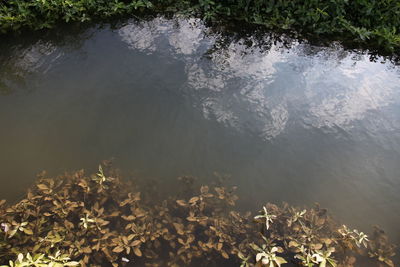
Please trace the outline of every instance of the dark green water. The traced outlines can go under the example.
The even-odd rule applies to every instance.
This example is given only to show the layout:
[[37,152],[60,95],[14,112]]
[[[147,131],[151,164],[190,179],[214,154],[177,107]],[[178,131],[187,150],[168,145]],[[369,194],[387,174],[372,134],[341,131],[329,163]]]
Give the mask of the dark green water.
[[92,28],[79,32],[54,33],[54,37],[31,37],[0,41],[0,197],[16,201],[35,180],[35,174],[44,169],[53,174],[82,168],[95,170],[100,160],[114,158],[116,166],[135,176],[156,181],[167,193],[174,189],[176,177],[182,175],[194,175],[203,183],[213,181],[215,172],[231,175],[230,183],[239,185],[240,207],[256,210],[265,202],[286,202],[299,205],[310,205],[318,201],[345,224],[368,231],[374,223],[386,229],[395,243],[400,244],[400,69],[390,63],[370,62],[367,56],[345,51],[339,47],[321,48],[295,43],[289,49],[277,44],[266,50],[241,39],[220,45],[220,36],[195,20],[157,18],[147,22],[130,22],[116,29]]

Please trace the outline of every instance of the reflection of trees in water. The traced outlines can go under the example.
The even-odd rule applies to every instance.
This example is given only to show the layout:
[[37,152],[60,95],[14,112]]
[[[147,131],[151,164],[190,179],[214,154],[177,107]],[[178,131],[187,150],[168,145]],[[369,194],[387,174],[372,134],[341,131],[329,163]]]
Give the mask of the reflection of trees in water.
[[30,33],[18,36],[8,36],[0,43],[0,62],[3,62],[0,66],[0,94],[5,95],[11,94],[18,90],[32,90],[33,86],[27,82],[28,78],[40,73],[46,72],[49,66],[49,62],[58,58],[61,54],[61,48],[64,51],[79,49],[84,43],[88,39],[93,35],[95,31],[88,31],[88,26],[84,27],[70,26],[60,29],[43,32]]
[[1,76],[0,77],[0,95],[7,95],[11,94],[14,90],[15,87],[20,87],[25,85],[24,78],[23,76],[18,75],[15,69],[10,69],[3,65],[0,69]]
[[2,94],[10,94],[18,88],[25,89],[29,90],[30,85],[27,83],[26,79],[28,76],[40,71],[43,64],[46,60],[46,57],[52,54],[56,50],[54,46],[50,43],[46,43],[39,41],[25,48],[17,48],[9,55],[7,59],[3,60],[3,64],[0,68],[1,78],[0,77],[1,90]]

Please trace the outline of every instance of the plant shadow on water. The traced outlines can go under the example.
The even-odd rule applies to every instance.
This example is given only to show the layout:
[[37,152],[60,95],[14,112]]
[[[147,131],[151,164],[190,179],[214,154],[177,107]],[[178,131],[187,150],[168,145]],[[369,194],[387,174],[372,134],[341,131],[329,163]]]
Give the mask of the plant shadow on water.
[[11,206],[5,205],[5,201],[0,202],[1,233],[0,253],[2,265],[10,261],[10,266],[193,266],[280,266],[288,262],[296,266],[358,266],[374,259],[379,266],[395,266],[390,258],[394,255],[394,246],[389,243],[386,235],[379,229],[375,229],[371,238],[362,232],[352,230],[334,221],[328,213],[317,205],[313,208],[301,209],[284,204],[280,207],[273,204],[266,204],[257,216],[253,217],[250,212],[241,213],[233,209],[238,198],[235,193],[236,187],[230,188],[218,181],[212,186],[197,186],[192,177],[179,177],[182,191],[162,201],[154,198],[154,192],[138,191],[137,185],[122,180],[117,170],[110,168],[110,161],[105,161],[96,174],[88,176],[82,171],[62,175],[55,178],[47,178],[45,172],[39,175],[38,181],[28,192],[26,198]]
[[[267,201],[278,203],[284,200],[299,206],[317,201],[340,216],[340,220],[366,231],[370,224],[389,222],[391,240],[397,243],[398,193],[398,152],[398,87],[395,66],[368,63],[367,55],[352,52],[333,45],[327,48],[300,43],[293,39],[255,32],[251,34],[209,28],[196,19],[168,19],[161,17],[153,19],[90,28],[69,26],[64,30],[49,32],[47,36],[22,37],[1,44],[0,80],[3,84],[0,121],[8,131],[1,132],[2,148],[6,151],[1,162],[10,162],[8,152],[27,160],[3,166],[10,172],[0,178],[6,186],[1,193],[14,195],[23,191],[31,181],[28,176],[37,169],[26,167],[31,164],[44,169],[53,165],[52,174],[64,169],[75,169],[94,165],[102,158],[116,155],[124,170],[140,168],[151,177],[161,177],[159,191],[131,189],[130,193],[141,191],[144,205],[140,208],[152,210],[153,205],[147,196],[166,195],[158,198],[157,206],[164,199],[169,199],[167,209],[174,209],[173,222],[167,229],[175,234],[176,248],[187,247],[190,233],[185,218],[190,218],[190,209],[197,207],[197,201],[188,204],[193,197],[199,197],[198,189],[191,195],[183,195],[171,200],[167,197],[182,185],[173,182],[172,178],[183,173],[204,177],[213,170],[232,173],[241,197],[240,210],[258,209]],[[244,259],[251,254],[254,262],[259,250],[261,261],[273,254],[281,255],[279,247],[293,249],[279,241],[263,249],[264,240],[258,234],[259,228],[254,228],[258,248],[253,246],[243,253]],[[293,210],[287,206],[267,206],[267,211],[280,218],[270,225],[284,230],[290,216],[301,216],[302,209]],[[109,236],[110,250],[129,250],[136,263],[135,246],[122,240],[113,240],[118,236]],[[89,206],[87,217],[73,217],[74,228],[92,225],[94,218],[89,217],[103,207]],[[222,246],[232,262],[240,262],[238,253],[224,241]],[[229,204],[213,215],[234,221]],[[26,179],[24,186],[14,185],[13,172],[26,169],[20,180]],[[43,136],[43,142],[32,134],[32,141],[22,142],[17,137],[28,132]],[[218,241],[208,250],[224,262],[224,254],[218,250]],[[36,238],[59,240],[55,233],[42,232]],[[209,184],[209,194],[218,194],[208,179],[199,179],[202,184]],[[103,219],[116,225],[125,223],[125,219],[118,220],[111,216]],[[342,228],[341,232],[354,239],[359,233]],[[24,230],[26,225],[15,225],[11,220],[6,227]],[[163,242],[159,254],[168,258],[168,250]],[[194,240],[207,244],[204,231],[203,240],[196,231]],[[245,212],[240,214],[247,223],[253,225],[253,216],[245,217]],[[35,161],[39,154],[47,154],[50,159]],[[199,252],[182,250],[183,257]],[[319,210],[307,208],[307,217]],[[19,127],[19,118],[27,116],[21,123],[30,127]],[[328,246],[323,242],[323,253],[329,254]],[[177,231],[185,233],[179,242]],[[291,250],[290,259],[298,252]],[[47,256],[53,256],[57,252],[52,250]],[[38,184],[51,186],[49,181]],[[46,194],[36,188],[36,194]],[[269,232],[261,229],[268,239]],[[175,200],[183,200],[181,207]],[[202,227],[202,220],[194,222]],[[89,176],[84,181],[93,182]],[[80,206],[72,208],[82,211]],[[196,248],[203,249],[197,242]]]

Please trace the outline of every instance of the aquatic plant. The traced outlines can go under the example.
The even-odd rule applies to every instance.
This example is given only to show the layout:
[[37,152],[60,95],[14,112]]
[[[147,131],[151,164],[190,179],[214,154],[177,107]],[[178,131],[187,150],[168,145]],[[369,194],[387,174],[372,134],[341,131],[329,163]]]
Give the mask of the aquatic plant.
[[43,254],[36,254],[32,257],[29,252],[24,256],[21,252],[17,257],[16,261],[9,261],[9,265],[1,265],[0,267],[45,267],[43,266],[52,267],[79,266],[79,262],[71,261],[67,255],[62,255],[58,250],[54,256],[47,256]]
[[378,49],[383,52],[399,54],[400,42],[400,2],[396,0],[375,1],[365,0],[334,0],[328,1],[306,0],[229,0],[225,1],[203,0],[181,0],[177,1],[165,0],[131,0],[125,1],[117,0],[113,1],[95,0],[52,0],[40,1],[18,0],[0,0],[0,31],[4,33],[18,31],[23,28],[36,30],[55,27],[59,23],[97,21],[106,21],[111,18],[131,17],[146,13],[160,14],[175,13],[198,16],[213,22],[237,22],[242,27],[244,22],[250,25],[259,25],[266,29],[294,33],[308,39],[324,39],[341,41],[348,44],[369,48]]
[[262,215],[258,215],[254,217],[256,220],[259,219],[265,220],[266,229],[268,230],[269,228],[270,223],[273,223],[273,219],[277,218],[276,217],[275,215],[269,214],[268,213],[267,208],[265,207],[263,207],[263,213]]
[[284,252],[282,248],[277,246],[268,247],[266,244],[263,244],[261,248],[255,244],[252,244],[252,248],[257,252],[256,257],[256,263],[259,265],[263,265],[271,267],[275,267],[276,266],[280,267],[283,264],[288,262],[283,258],[276,255],[277,252],[282,253]]
[[220,183],[212,186],[197,186],[191,177],[181,177],[183,191],[161,201],[155,200],[148,192],[142,191],[133,183],[121,179],[117,171],[106,164],[100,166],[97,174],[85,175],[84,171],[69,173],[53,178],[47,178],[45,173],[40,174],[37,182],[28,192],[25,198],[11,206],[0,200],[0,266],[123,266],[128,263],[139,266],[188,266],[194,263],[212,265],[220,265],[226,262],[242,267],[281,266],[289,262],[299,266],[340,267],[351,267],[359,260],[371,258],[381,266],[394,266],[391,258],[394,254],[394,248],[382,230],[376,228],[370,236],[340,224],[331,218],[326,210],[316,206],[304,210],[284,204],[280,206],[269,203],[263,206],[260,214],[254,216],[249,212],[242,213],[235,210],[234,206],[238,198],[235,193],[236,187],[229,188]]

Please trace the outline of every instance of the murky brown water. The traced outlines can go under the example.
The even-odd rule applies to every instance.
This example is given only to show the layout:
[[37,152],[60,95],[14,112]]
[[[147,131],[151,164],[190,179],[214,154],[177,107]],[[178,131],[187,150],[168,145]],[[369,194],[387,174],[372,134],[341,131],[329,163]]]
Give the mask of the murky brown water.
[[353,227],[368,231],[371,224],[378,224],[388,231],[394,243],[400,243],[400,69],[390,63],[370,62],[368,57],[343,50],[339,47],[321,48],[295,43],[288,49],[277,44],[266,50],[254,45],[248,47],[242,39],[223,45],[219,44],[220,37],[196,20],[158,18],[147,22],[130,22],[114,30],[92,28],[78,34],[56,34],[55,39],[36,37],[0,42],[0,130],[1,198],[18,199],[35,179],[35,173],[45,169],[53,174],[82,168],[94,170],[102,159],[115,158],[115,164],[127,173],[153,180],[164,186],[166,192],[174,189],[175,177],[186,174],[197,176],[204,183],[212,181],[214,171],[232,176],[230,182],[239,186],[242,207],[254,210],[267,201],[306,205],[318,202],[332,211],[335,216]]

